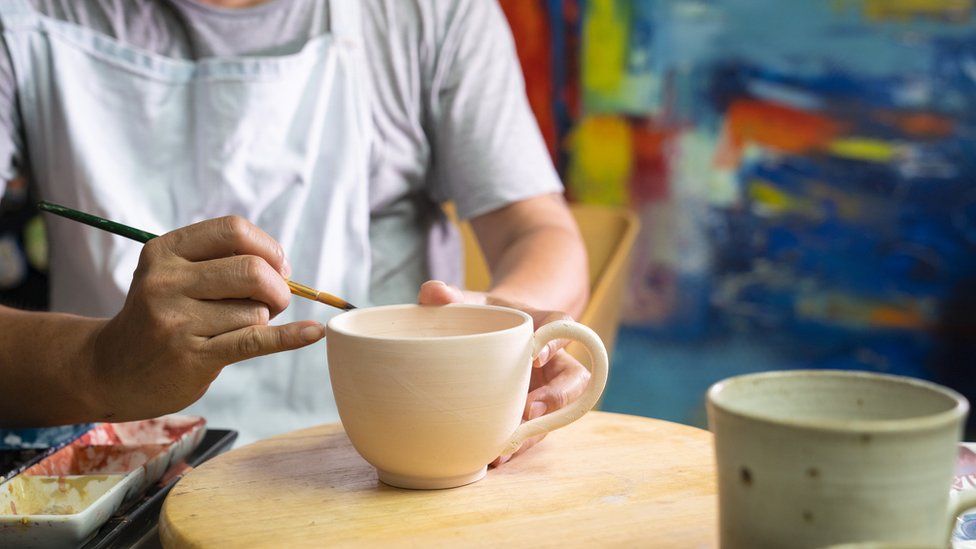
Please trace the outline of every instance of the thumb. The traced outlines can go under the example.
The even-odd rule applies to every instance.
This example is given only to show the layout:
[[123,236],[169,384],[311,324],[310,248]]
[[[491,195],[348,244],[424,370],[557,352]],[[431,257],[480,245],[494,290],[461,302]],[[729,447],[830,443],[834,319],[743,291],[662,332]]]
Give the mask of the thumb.
[[418,303],[422,305],[444,305],[452,303],[460,303],[464,302],[464,295],[459,289],[438,280],[432,280],[424,283],[421,287],[418,296]]
[[314,321],[301,321],[278,326],[266,325],[253,325],[212,337],[207,344],[211,350],[225,365],[251,358],[304,347],[323,338],[326,330],[323,325]]
[[418,294],[418,303],[421,305],[445,305],[455,303],[476,304],[483,305],[487,304],[488,299],[486,293],[475,291],[466,291],[450,285],[438,280],[432,280],[426,282],[422,285]]

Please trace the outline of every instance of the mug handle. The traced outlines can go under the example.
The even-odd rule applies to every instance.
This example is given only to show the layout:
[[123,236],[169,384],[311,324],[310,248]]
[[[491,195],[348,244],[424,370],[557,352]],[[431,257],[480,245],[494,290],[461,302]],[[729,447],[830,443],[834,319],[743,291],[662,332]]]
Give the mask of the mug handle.
[[505,456],[515,453],[525,440],[563,427],[580,418],[598,402],[607,382],[609,363],[607,351],[599,336],[591,329],[577,322],[561,320],[542,325],[533,336],[533,360],[539,354],[546,344],[555,339],[569,339],[581,343],[589,354],[591,363],[589,368],[591,375],[588,385],[583,394],[575,401],[560,409],[523,423],[513,433],[499,455]]
[[964,491],[954,491],[950,493],[948,512],[948,519],[949,523],[948,534],[946,540],[946,547],[951,541],[951,536],[955,530],[957,518],[968,510],[976,507],[976,490],[968,490]]

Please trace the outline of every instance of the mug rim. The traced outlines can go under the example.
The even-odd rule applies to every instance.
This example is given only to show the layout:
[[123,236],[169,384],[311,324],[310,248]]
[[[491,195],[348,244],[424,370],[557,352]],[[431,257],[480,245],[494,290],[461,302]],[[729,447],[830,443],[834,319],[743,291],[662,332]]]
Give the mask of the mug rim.
[[[954,390],[926,380],[896,375],[861,371],[839,370],[820,370],[800,369],[759,372],[734,376],[714,383],[707,391],[707,401],[709,405],[725,414],[744,419],[788,427],[837,432],[899,432],[923,430],[943,426],[963,419],[969,410],[969,402],[964,396]],[[900,419],[854,419],[850,420],[828,419],[795,419],[779,417],[767,413],[737,410],[717,401],[717,397],[727,386],[758,380],[778,377],[831,377],[853,379],[883,380],[908,385],[938,393],[951,399],[954,403],[950,409],[937,413]]]
[[[326,325],[328,332],[333,333],[346,337],[374,341],[423,342],[444,341],[459,341],[479,339],[488,336],[501,336],[515,332],[523,327],[527,322],[532,330],[534,322],[531,316],[523,311],[514,308],[492,305],[453,303],[455,304],[437,305],[403,304],[358,308],[337,315],[331,318]],[[421,308],[427,307],[489,310],[521,317],[522,322],[509,328],[476,333],[472,334],[416,337],[395,337],[368,335],[354,332],[340,325],[344,320],[354,316],[376,312]]]

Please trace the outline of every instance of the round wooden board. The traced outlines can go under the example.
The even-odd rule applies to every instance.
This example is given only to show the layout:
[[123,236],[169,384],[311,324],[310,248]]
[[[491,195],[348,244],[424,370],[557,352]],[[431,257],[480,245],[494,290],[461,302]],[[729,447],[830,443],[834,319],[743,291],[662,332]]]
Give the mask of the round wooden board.
[[237,449],[208,462],[184,477],[167,497],[160,519],[160,536],[165,547],[265,547],[391,545],[424,546],[530,546],[711,547],[716,545],[717,504],[711,435],[705,431],[664,421],[593,411],[574,424],[553,433],[536,448],[489,473],[484,480],[460,488],[432,491],[414,491],[392,488],[378,482],[375,471],[354,450],[340,425],[334,424],[294,432]]

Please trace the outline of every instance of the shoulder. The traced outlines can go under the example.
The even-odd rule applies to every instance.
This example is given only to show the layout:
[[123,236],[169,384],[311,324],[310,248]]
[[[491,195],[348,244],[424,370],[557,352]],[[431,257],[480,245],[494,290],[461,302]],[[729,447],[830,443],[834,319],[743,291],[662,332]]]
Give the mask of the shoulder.
[[460,50],[476,57],[489,56],[499,52],[494,46],[503,45],[506,51],[512,49],[510,32],[507,21],[497,0],[367,0],[363,2],[364,22],[364,38],[367,48],[372,50],[373,60],[391,62],[401,68],[404,62],[418,67],[424,80],[434,79],[444,68],[454,64]]
[[479,25],[496,25],[505,21],[499,17],[501,10],[497,0],[366,0],[363,5],[366,24],[384,32],[401,35],[405,34],[440,42],[456,28]]

